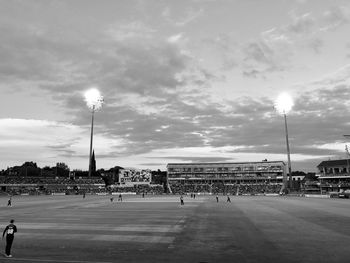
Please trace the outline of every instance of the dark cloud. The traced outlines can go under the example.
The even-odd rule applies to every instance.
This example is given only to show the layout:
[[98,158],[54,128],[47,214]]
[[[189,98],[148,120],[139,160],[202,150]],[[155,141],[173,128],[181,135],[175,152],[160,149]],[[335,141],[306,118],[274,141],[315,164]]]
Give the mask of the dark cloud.
[[[109,121],[103,120],[103,132],[109,136],[120,136],[128,140],[127,153],[144,153],[152,150],[173,148],[210,146],[214,147],[235,146],[251,146],[234,150],[235,153],[261,153],[284,154],[286,150],[284,124],[283,117],[274,112],[272,108],[273,102],[267,98],[253,99],[245,96],[230,103],[234,106],[230,112],[222,111],[213,103],[208,103],[207,107],[203,108],[187,105],[176,100],[176,105],[170,103],[163,108],[167,110],[151,115],[145,115],[136,111],[132,107],[126,108],[114,108],[101,112],[99,118],[110,118]],[[316,148],[316,146],[333,142],[341,142],[342,136],[348,129],[348,124],[343,120],[347,116],[348,108],[342,103],[340,98],[344,98],[344,103],[349,94],[348,88],[342,86],[328,89],[321,89],[305,93],[295,99],[296,103],[294,108],[288,117],[288,122],[291,150],[293,154],[302,154],[318,156],[330,156],[340,154],[338,150]],[[188,160],[197,161],[202,161],[193,157]],[[183,156],[180,160],[186,161]],[[117,117],[113,118],[113,112]],[[207,159],[214,161],[211,157]]]
[[[43,91],[66,111],[71,122],[75,125],[90,128],[91,115],[82,98],[84,90],[92,86],[98,86],[105,99],[104,107],[95,115],[95,133],[111,139],[123,139],[123,145],[113,147],[110,153],[99,155],[99,158],[146,153],[153,150],[170,148],[243,146],[232,153],[264,153],[285,154],[285,135],[283,118],[272,110],[273,102],[270,98],[244,97],[218,102],[214,102],[206,92],[210,82],[216,78],[215,74],[198,66],[194,58],[184,52],[180,46],[157,37],[154,30],[138,23],[132,23],[133,34],[127,34],[130,27],[120,25],[121,31],[117,28],[93,35],[86,35],[73,29],[56,30],[20,25],[0,25],[1,42],[0,47],[0,74],[5,80],[33,83],[35,89]],[[292,153],[314,155],[336,155],[340,151],[316,148],[316,145],[342,141],[342,134],[349,133],[348,117],[349,107],[347,100],[350,96],[349,85],[342,83],[350,76],[346,70],[343,74],[314,83],[315,90],[298,94],[295,100],[294,110],[288,115],[289,132]],[[293,45],[315,30],[319,29],[316,18],[306,14],[294,19],[291,23],[265,33],[257,40],[238,46],[231,37],[223,35],[211,43],[228,53],[226,68],[241,67],[244,76],[258,78],[268,72],[283,71],[289,67],[289,59],[293,54]],[[176,159],[180,161],[211,162],[220,162],[232,160],[225,157],[174,157],[160,156],[164,159]],[[334,28],[348,21],[339,10],[327,13],[323,16]],[[70,148],[71,144],[49,145],[64,157],[77,156]],[[317,36],[306,40],[316,52],[320,52],[323,43]],[[146,38],[138,37],[144,31]]]

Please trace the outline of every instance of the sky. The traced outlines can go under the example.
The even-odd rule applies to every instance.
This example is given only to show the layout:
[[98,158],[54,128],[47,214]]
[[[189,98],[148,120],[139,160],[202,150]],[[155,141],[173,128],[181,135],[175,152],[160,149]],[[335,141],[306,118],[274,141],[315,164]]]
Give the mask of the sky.
[[273,161],[287,161],[284,117],[273,108],[279,93],[286,92],[292,97],[294,105],[287,115],[292,170],[316,172],[318,164],[324,160],[346,158],[345,146],[350,141],[342,135],[350,133],[350,1],[322,0],[121,0],[76,0],[72,1],[30,0],[0,0],[0,170],[32,160],[39,166],[53,166],[58,162],[64,162],[72,169],[88,170],[90,139],[91,113],[84,100],[85,91],[96,87],[104,97],[103,107],[95,113],[93,145],[97,168],[107,169],[116,166],[165,170],[167,163],[190,162],[239,162],[268,160]]

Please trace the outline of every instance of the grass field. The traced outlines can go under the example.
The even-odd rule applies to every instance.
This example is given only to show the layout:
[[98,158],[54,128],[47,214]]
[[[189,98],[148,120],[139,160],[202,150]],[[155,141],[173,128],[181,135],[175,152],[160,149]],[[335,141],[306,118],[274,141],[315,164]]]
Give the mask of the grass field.
[[[111,201],[109,196],[88,196],[84,199],[80,196],[29,196],[13,197],[13,207],[7,207],[7,197],[0,197],[0,223],[3,230],[11,218],[15,219],[18,229],[12,249],[13,259],[0,258],[0,262],[61,262],[69,263],[92,262],[242,262],[250,262],[268,263],[275,262],[350,262],[350,201],[343,199],[325,199],[293,197],[279,197],[245,196],[231,197],[232,203],[226,203],[226,197],[220,197],[220,202],[216,203],[214,195],[198,197],[194,200],[185,196],[185,205],[180,207],[179,196],[150,197],[124,196],[123,202]],[[1,248],[4,252],[4,241]]]

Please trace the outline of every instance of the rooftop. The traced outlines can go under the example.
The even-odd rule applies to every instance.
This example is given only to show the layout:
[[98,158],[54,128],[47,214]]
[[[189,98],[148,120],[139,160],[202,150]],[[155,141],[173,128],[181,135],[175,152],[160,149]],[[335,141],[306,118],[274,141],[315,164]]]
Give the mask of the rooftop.
[[350,164],[350,159],[341,159],[339,160],[333,160],[323,161],[316,167],[323,167],[340,166],[346,166]]

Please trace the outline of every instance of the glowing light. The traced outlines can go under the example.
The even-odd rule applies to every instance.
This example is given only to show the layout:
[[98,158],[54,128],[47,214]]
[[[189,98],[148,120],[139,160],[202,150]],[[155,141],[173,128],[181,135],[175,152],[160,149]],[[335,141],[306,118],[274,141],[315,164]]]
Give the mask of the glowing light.
[[282,114],[286,114],[291,110],[294,105],[294,103],[292,99],[289,95],[290,94],[285,93],[281,93],[277,98],[275,104],[275,109],[276,109],[278,113]]
[[97,89],[93,88],[88,90],[87,90],[84,95],[85,96],[85,100],[87,104],[88,107],[92,110],[97,110],[101,108],[103,103],[103,97]]

